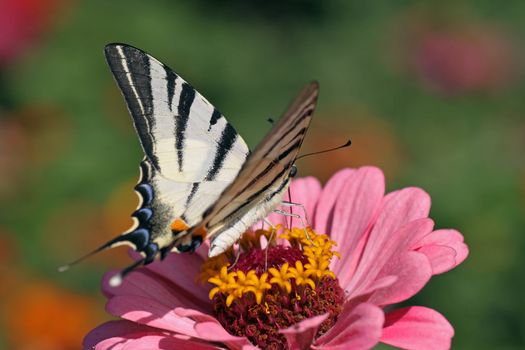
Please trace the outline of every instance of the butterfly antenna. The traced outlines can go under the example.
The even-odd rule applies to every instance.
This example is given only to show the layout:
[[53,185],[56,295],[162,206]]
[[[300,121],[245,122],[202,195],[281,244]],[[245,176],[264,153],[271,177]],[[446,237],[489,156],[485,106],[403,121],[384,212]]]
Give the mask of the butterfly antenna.
[[350,139],[349,139],[345,144],[332,148],[320,151],[309,153],[297,157],[297,160],[302,159],[302,158],[314,155],[316,155],[333,151],[337,150],[351,146],[352,142]]
[[141,265],[145,262],[145,258],[136,261],[135,262],[116,274],[110,278],[109,283],[110,287],[118,287],[122,282],[124,277],[131,272]]

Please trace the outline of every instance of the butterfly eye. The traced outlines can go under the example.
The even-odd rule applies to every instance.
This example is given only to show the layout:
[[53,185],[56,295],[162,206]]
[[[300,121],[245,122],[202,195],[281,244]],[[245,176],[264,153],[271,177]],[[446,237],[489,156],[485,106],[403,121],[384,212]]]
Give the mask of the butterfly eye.
[[292,165],[290,169],[290,177],[292,178],[296,176],[297,174],[297,167],[294,165]]

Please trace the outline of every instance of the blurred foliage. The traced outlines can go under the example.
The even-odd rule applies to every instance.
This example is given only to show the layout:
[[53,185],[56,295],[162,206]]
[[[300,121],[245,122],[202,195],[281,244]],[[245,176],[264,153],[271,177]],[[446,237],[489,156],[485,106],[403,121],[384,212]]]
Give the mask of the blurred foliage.
[[[1,315],[4,329],[0,343],[15,349],[74,349],[82,333],[105,318],[99,290],[99,278],[108,268],[122,266],[126,251],[105,252],[66,274],[58,274],[55,268],[127,228],[130,213],[136,204],[132,188],[142,154],[123,101],[103,60],[102,47],[109,42],[124,42],[146,50],[176,70],[210,99],[229,119],[252,147],[269,127],[267,117],[277,118],[296,91],[310,79],[321,81],[320,105],[304,147],[305,152],[328,148],[353,138],[353,148],[299,161],[299,175],[315,175],[325,180],[340,167],[370,164],[384,168],[389,190],[405,186],[420,186],[429,192],[433,200],[432,216],[437,226],[459,228],[470,247],[471,255],[461,267],[435,279],[409,303],[429,306],[442,312],[456,328],[455,347],[462,349],[517,349],[525,347],[525,305],[523,300],[525,256],[524,216],[525,180],[524,153],[525,113],[525,83],[523,76],[524,1],[460,1],[426,2],[277,0],[265,1],[209,0],[187,1],[109,1],[6,0],[0,4],[0,206]],[[77,326],[62,332],[41,330],[49,315]]]

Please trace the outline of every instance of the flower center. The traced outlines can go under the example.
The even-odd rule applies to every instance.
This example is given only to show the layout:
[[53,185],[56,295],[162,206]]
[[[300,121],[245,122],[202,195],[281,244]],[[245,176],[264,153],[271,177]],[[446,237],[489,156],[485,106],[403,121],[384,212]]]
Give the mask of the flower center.
[[[320,235],[309,229],[295,228],[291,230],[286,229],[279,237],[284,239],[279,245],[274,238],[276,233],[281,228],[277,227],[272,230],[260,230],[246,233],[239,245],[241,253],[237,258],[232,252],[210,259],[203,264],[201,271],[201,280],[209,282],[215,286],[209,293],[215,315],[221,324],[232,334],[246,337],[254,344],[266,349],[285,349],[286,340],[279,331],[308,318],[329,312],[329,317],[319,326],[318,335],[323,334],[334,325],[341,310],[344,298],[344,294],[333,272],[329,270],[329,264],[334,255],[339,256],[337,252],[331,251],[336,242],[330,240],[326,235]],[[263,249],[260,244],[261,236],[265,236],[270,242]]]

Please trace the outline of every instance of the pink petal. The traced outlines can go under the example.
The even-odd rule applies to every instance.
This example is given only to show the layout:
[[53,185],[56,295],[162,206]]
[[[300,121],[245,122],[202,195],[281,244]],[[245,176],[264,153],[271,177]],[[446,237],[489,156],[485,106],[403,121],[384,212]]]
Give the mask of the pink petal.
[[210,246],[210,244],[208,240],[202,242],[201,246],[196,250],[195,254],[196,254],[204,261],[208,258],[208,254]]
[[331,265],[332,270],[338,277],[341,285],[344,289],[348,284],[355,271],[356,263],[361,254],[358,249],[358,244],[371,226],[378,212],[384,193],[384,178],[383,174],[379,169],[371,167],[362,167],[357,170],[340,190],[338,199],[333,210],[332,226],[330,234],[331,238],[336,241],[338,245],[337,250],[342,254],[342,260],[334,259]]
[[[102,286],[104,293],[108,296],[137,296],[157,300],[169,308],[179,307],[196,308],[202,311],[209,311],[211,307],[209,301],[204,304],[201,300],[174,283],[161,277],[147,268],[140,268],[126,276],[120,286],[114,287],[109,285],[109,280],[115,272],[105,274]],[[196,289],[200,288],[196,285]]]
[[208,297],[209,287],[205,287],[195,282],[200,272],[200,268],[203,262],[203,258],[198,254],[179,254],[171,253],[162,261],[156,261],[146,267],[148,269],[168,280],[178,287],[177,294],[181,293],[189,297],[201,305],[209,305],[209,301]]
[[101,284],[101,288],[102,292],[105,296],[108,299],[114,295],[122,293],[125,291],[125,288],[122,288],[122,284],[127,281],[126,280],[125,278],[123,282],[120,286],[114,287],[110,286],[109,281],[111,277],[118,273],[121,270],[114,269],[105,273],[102,278]]
[[251,345],[247,338],[234,336],[227,332],[217,319],[212,316],[195,310],[182,308],[177,308],[173,311],[179,316],[184,317],[188,317],[196,321],[194,327],[200,338],[209,341],[219,341],[227,345],[231,349],[239,349],[241,348],[245,350],[249,349]]
[[424,255],[430,260],[433,275],[445,272],[456,266],[456,252],[453,248],[446,246],[432,245],[428,245],[416,250]]
[[155,331],[155,329],[149,327],[125,320],[116,320],[114,321],[110,321],[103,324],[90,331],[85,337],[83,341],[83,345],[84,349],[93,349],[96,345],[102,341],[110,338],[123,340],[132,337],[137,337],[137,335],[150,333]]
[[195,322],[189,318],[177,316],[173,309],[160,301],[148,297],[134,296],[115,296],[109,300],[106,306],[107,311],[113,315],[132,321],[152,327],[166,330],[195,337],[197,335],[193,327]]
[[323,189],[318,200],[318,204],[315,210],[314,227],[318,232],[328,234],[331,230],[331,224],[333,216],[333,209],[343,187],[356,171],[348,168],[339,171],[330,178]]
[[409,222],[428,217],[431,202],[428,194],[421,189],[417,188],[407,188],[390,193],[384,198],[380,213],[374,226],[371,236],[372,245],[376,242],[381,242],[382,240],[389,239],[390,235]]
[[[214,346],[214,345],[191,340],[186,340],[167,335],[160,333],[157,334],[145,335],[139,338],[130,340],[127,341],[122,348],[122,350],[144,350],[148,349],[169,350],[175,349],[186,350],[201,350],[224,349],[223,347]],[[103,347],[106,349],[118,349],[118,347],[112,348]],[[105,346],[105,343],[100,345]]]
[[[385,276],[399,274],[405,276],[404,268],[406,267],[407,271],[414,272],[414,266],[410,264],[411,259],[402,258],[410,249],[415,237],[422,237],[432,231],[433,225],[433,221],[429,219],[420,219],[408,223],[393,232],[388,227],[382,231],[374,227],[367,241],[363,254],[356,272],[349,284],[345,287],[350,292],[349,299],[356,295],[362,295],[362,290],[366,289],[376,278],[380,278]],[[428,260],[425,261],[428,269],[423,265],[422,272],[423,276],[426,276],[425,271],[430,269]],[[420,282],[422,276],[418,275],[414,277]],[[399,280],[396,283],[397,287],[402,282]],[[409,262],[405,267],[404,262]]]
[[141,334],[133,338],[109,338],[102,341],[92,348],[84,348],[84,350],[124,350],[136,339],[141,339],[139,338],[148,334]]
[[164,334],[159,332],[160,333],[144,334],[139,337],[124,339],[113,338],[107,339],[98,344],[95,348],[97,350],[144,350],[146,349],[165,350],[179,349],[184,350],[202,350],[225,349],[222,347],[217,347],[212,344],[208,344],[188,339],[181,339],[177,337]]
[[428,257],[432,265],[433,274],[439,274],[448,271],[463,262],[468,255],[469,251],[467,246],[463,241],[463,236],[458,231],[450,229],[443,229],[434,231],[424,237],[414,245],[414,249],[423,253]]
[[377,279],[366,288],[361,290],[358,294],[356,293],[352,293],[351,299],[360,299],[365,296],[368,298],[373,293],[377,291],[390,286],[394,284],[398,280],[398,276],[392,275],[388,275]]
[[[314,218],[314,212],[321,190],[321,184],[315,177],[305,177],[293,181],[290,187],[290,191],[285,194],[284,200],[301,204],[305,207],[308,222],[306,223],[311,225]],[[293,213],[304,216],[304,211],[298,207],[293,207]],[[294,218],[292,221],[292,227],[302,227],[300,220]],[[289,212],[289,207],[281,207],[284,209],[288,209]]]
[[384,313],[380,308],[372,304],[366,303],[361,303],[354,307],[353,305],[346,305],[333,328],[315,342],[313,349],[334,350],[357,349],[369,349],[378,343],[381,336],[384,319]]
[[399,256],[392,263],[387,265],[381,273],[389,276],[394,275],[398,279],[391,285],[376,291],[371,297],[370,302],[379,305],[385,305],[397,303],[408,299],[420,291],[430,279],[432,275],[432,270],[428,258],[422,253],[411,251]]
[[454,330],[445,317],[436,311],[428,308],[418,306],[399,309],[387,314],[381,340],[380,341],[393,346],[410,349],[421,349],[432,350],[449,349],[451,345],[451,340],[454,334]]
[[[170,253],[163,261],[157,260],[147,266],[138,268],[136,271],[147,271],[152,272],[151,276],[156,279],[166,281],[174,292],[189,303],[195,303],[191,306],[198,309],[209,306],[208,294],[210,287],[201,285],[195,281],[200,272],[200,268],[204,260],[202,256],[198,254],[182,254]],[[126,289],[121,286],[116,288],[110,287],[108,283],[110,276],[105,275],[102,287],[104,293],[108,296],[114,294],[116,290],[120,289],[125,291]],[[135,251],[131,249],[127,252],[134,260],[138,260],[143,257]],[[132,275],[133,273],[125,277],[124,281]],[[206,246],[207,242],[202,245]]]
[[283,334],[286,338],[289,350],[304,350],[310,348],[315,337],[318,329],[321,324],[328,318],[329,314],[325,314],[309,318],[293,325],[289,328],[278,331]]
[[200,322],[195,324],[195,330],[199,336],[201,338],[211,342],[220,342],[225,344],[231,349],[243,349],[252,346],[246,337],[237,337],[230,334],[217,322],[207,322]]
[[196,350],[219,349],[218,347],[198,341],[187,336],[175,334],[169,335],[152,328],[124,320],[110,321],[92,330],[85,338],[83,342],[83,349],[88,350],[94,349],[98,350],[141,349],[181,349]]
[[214,317],[209,314],[208,314],[192,309],[178,307],[174,309],[175,314],[181,317],[185,317],[190,318],[198,322],[214,322],[219,324],[218,320]]

